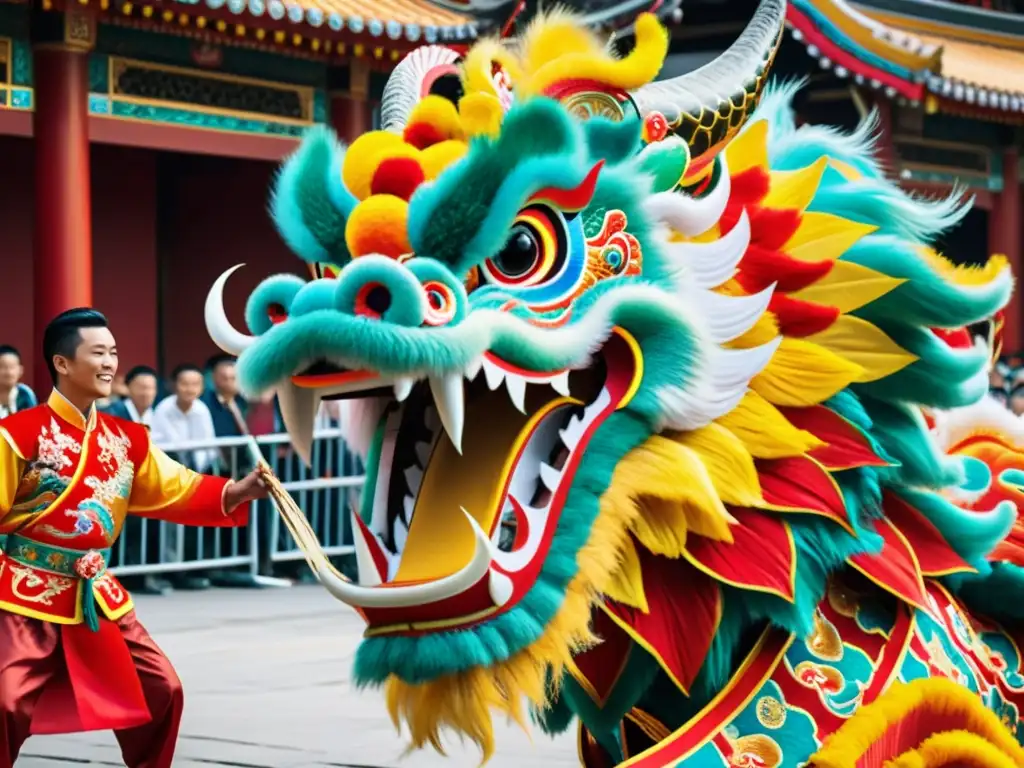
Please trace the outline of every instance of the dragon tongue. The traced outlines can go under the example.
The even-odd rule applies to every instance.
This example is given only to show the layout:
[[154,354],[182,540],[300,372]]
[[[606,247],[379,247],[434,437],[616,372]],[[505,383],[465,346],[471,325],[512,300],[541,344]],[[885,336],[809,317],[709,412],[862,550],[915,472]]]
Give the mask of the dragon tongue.
[[464,392],[461,374],[457,373],[440,378],[432,377],[428,380],[440,420],[452,443],[458,452],[462,454],[462,437],[464,424],[465,410]]
[[311,465],[311,454],[314,432],[315,421],[320,401],[320,397],[314,389],[298,387],[290,382],[286,382],[277,389],[277,393],[282,419],[296,451],[307,465]]

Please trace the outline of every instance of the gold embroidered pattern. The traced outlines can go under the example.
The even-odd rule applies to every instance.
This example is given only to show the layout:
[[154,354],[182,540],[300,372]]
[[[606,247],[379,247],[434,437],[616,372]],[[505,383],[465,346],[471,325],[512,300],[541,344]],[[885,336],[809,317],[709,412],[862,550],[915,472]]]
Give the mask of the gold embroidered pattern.
[[[63,593],[75,585],[75,580],[57,575],[46,574],[44,578],[29,568],[11,563],[9,567],[12,573],[11,591],[14,596],[28,603],[51,606],[53,598]],[[42,589],[31,594],[27,594],[21,590],[22,585],[31,590]]]
[[116,581],[111,578],[105,573],[93,582],[93,587],[97,589],[104,595],[109,605],[120,605],[126,598],[126,594]]

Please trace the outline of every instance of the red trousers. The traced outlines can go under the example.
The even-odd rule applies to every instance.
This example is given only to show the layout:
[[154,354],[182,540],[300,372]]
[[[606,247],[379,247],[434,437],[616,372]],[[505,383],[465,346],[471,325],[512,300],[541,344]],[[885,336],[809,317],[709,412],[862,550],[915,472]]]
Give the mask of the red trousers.
[[[60,689],[62,682],[66,686],[67,674],[61,626],[0,610],[0,768],[12,768],[23,744],[32,732],[32,720],[42,693],[50,686]],[[137,619],[133,610],[118,621],[117,626],[131,655],[152,720],[144,725],[114,731],[127,768],[171,768],[183,706],[183,694],[181,684],[170,662]],[[46,700],[61,707],[59,695]],[[101,669],[103,659],[89,659]]]

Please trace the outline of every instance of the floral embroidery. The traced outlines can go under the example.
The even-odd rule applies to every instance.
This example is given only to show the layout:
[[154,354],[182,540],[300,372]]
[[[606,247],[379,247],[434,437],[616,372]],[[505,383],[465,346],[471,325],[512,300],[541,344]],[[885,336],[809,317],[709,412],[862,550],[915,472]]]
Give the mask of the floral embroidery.
[[91,496],[81,501],[76,508],[65,511],[65,515],[75,519],[74,529],[70,534],[50,524],[41,525],[39,529],[59,538],[68,539],[91,533],[97,525],[105,537],[110,538],[114,536],[115,522],[110,511],[116,501],[127,498],[130,492],[134,475],[134,464],[129,457],[130,440],[119,430],[116,435],[103,423],[102,433],[97,436],[97,444],[100,449],[97,460],[110,475],[106,480],[93,476],[86,477],[82,482],[93,491]]
[[43,426],[38,441],[38,455],[35,463],[57,471],[73,466],[73,462],[66,453],[81,454],[81,445],[75,438],[62,432],[56,420],[52,416],[49,427]]

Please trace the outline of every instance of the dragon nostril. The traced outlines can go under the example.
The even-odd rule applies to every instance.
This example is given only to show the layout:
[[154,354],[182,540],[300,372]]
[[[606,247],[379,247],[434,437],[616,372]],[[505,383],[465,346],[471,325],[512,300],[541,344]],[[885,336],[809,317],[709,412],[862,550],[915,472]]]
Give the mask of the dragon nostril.
[[370,283],[362,287],[357,296],[355,311],[357,315],[376,317],[382,317],[392,305],[392,296],[390,290],[384,285],[380,283]]
[[389,290],[383,285],[376,285],[368,293],[366,299],[366,303],[369,308],[382,316],[387,311],[391,304],[391,295]]

